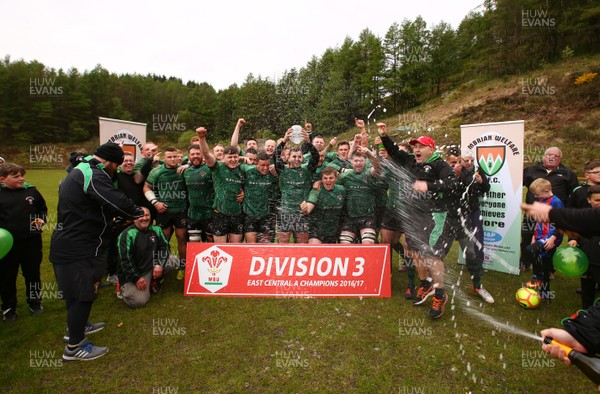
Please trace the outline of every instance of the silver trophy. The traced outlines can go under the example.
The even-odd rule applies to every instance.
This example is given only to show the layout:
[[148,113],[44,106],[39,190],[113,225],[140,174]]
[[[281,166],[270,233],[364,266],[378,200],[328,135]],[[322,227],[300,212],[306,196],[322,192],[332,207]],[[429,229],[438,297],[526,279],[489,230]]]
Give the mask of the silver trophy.
[[299,125],[294,125],[291,127],[293,131],[291,136],[290,137],[290,141],[294,144],[298,145],[302,143],[304,140],[304,138],[302,134],[302,127]]

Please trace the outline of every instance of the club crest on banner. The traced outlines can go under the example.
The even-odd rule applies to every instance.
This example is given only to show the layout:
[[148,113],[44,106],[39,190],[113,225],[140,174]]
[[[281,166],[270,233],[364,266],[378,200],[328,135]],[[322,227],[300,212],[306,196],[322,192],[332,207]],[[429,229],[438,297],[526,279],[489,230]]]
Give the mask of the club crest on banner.
[[194,261],[194,268],[197,272],[198,278],[200,285],[212,293],[216,292],[228,285],[233,259],[231,255],[225,252],[217,246],[212,246],[212,247],[197,255]]
[[506,155],[506,145],[502,145],[498,146],[476,146],[476,155],[480,170],[481,168],[487,176],[492,176],[496,174],[500,171],[504,164]]

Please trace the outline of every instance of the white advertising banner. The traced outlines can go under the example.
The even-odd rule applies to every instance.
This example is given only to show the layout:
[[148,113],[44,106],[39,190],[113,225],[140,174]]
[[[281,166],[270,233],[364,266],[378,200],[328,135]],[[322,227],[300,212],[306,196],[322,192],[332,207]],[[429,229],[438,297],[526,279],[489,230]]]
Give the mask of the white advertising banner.
[[521,233],[521,215],[524,137],[524,121],[516,121],[465,125],[461,125],[461,145],[463,153],[470,152],[475,159],[478,170],[486,174],[490,183],[490,190],[487,196],[480,198],[480,206],[484,232],[484,268],[512,274],[519,274],[520,247]]
[[134,161],[138,161],[141,156],[141,150],[146,141],[146,123],[141,123],[128,121],[101,117],[99,117],[100,144],[112,142],[123,145],[123,150],[131,152],[134,156]]

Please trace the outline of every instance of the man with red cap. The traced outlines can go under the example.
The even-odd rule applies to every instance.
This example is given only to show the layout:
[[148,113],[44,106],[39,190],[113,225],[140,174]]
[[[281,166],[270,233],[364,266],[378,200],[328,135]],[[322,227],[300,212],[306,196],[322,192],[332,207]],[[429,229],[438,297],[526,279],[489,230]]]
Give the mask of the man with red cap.
[[421,284],[413,301],[414,305],[420,305],[433,294],[433,304],[429,311],[430,318],[441,318],[448,297],[444,290],[445,269],[443,259],[450,249],[452,242],[444,236],[448,233],[446,215],[449,208],[445,203],[444,195],[452,192],[455,188],[456,180],[452,169],[435,150],[435,142],[431,137],[422,136],[409,142],[413,149],[413,155],[401,150],[387,135],[385,123],[378,123],[378,129],[383,145],[394,162],[408,172],[408,187],[400,191],[410,214],[406,219],[406,238],[407,246],[414,260],[416,268]]
[[124,153],[119,145],[112,143],[105,143],[97,148],[93,155],[85,158],[74,168],[62,182],[59,188],[58,211],[58,224],[52,236],[49,258],[54,267],[55,275],[67,309],[67,334],[64,339],[68,341],[63,354],[64,360],[92,360],[102,356],[108,352],[108,348],[93,346],[83,335],[98,331],[104,327],[104,323],[92,324],[88,322],[93,302],[96,298],[101,277],[106,267],[106,255],[110,237],[110,227],[113,217],[120,216],[133,219],[144,215],[144,211],[133,203],[123,192],[115,188],[112,179],[123,159]]

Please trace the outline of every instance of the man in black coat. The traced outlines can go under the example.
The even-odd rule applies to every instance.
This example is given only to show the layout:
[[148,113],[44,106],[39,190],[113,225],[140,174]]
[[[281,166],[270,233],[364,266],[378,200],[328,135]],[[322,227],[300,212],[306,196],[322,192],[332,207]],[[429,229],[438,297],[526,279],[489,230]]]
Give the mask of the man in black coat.
[[110,236],[110,227],[115,216],[127,218],[137,218],[144,214],[143,210],[137,206],[121,191],[115,188],[112,179],[123,159],[123,151],[116,143],[106,143],[97,148],[93,156],[89,156],[72,170],[59,186],[58,215],[57,226],[52,236],[49,258],[53,265],[59,288],[66,303],[67,313],[68,343],[64,350],[63,360],[92,360],[106,354],[109,348],[93,346],[83,335],[96,330],[86,327],[93,303],[96,298],[101,277],[106,267],[106,254]]

